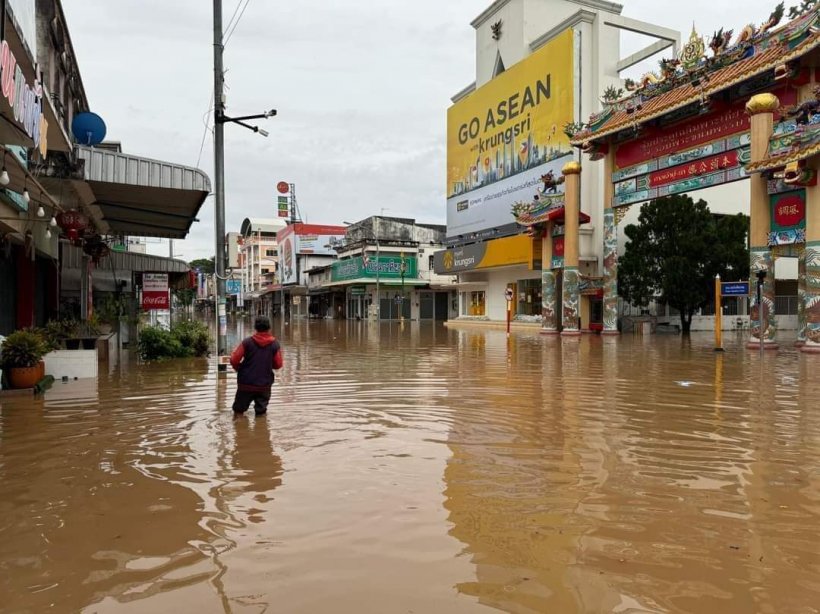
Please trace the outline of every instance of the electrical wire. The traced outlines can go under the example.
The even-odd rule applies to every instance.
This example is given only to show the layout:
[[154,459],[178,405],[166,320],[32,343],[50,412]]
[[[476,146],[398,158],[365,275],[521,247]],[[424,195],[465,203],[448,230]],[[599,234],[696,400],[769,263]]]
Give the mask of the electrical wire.
[[238,12],[241,5],[244,0],[238,0],[237,4],[231,17],[228,22],[223,31],[223,39],[225,34],[225,33],[231,26]]
[[250,0],[245,0],[245,3],[235,22],[229,32],[227,32],[226,36],[223,43],[223,49],[227,44],[242,18],[242,17],[250,2]]
[[203,120],[204,128],[197,160],[195,167],[198,168],[201,160],[208,132],[211,131],[210,122],[210,116],[213,109],[213,90],[212,90],[208,105],[208,109]]
[[[223,51],[242,18],[251,0],[239,0],[229,21],[223,33]],[[202,121],[205,125],[197,158],[196,167],[200,164],[208,132],[212,130],[210,126],[210,115],[213,110],[214,95],[212,90],[207,109],[206,118]]]

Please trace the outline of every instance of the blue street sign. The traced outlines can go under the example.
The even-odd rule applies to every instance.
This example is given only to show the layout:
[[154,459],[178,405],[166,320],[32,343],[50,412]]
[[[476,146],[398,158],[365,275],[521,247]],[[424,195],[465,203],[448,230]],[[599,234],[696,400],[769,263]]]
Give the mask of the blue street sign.
[[226,281],[226,293],[232,295],[237,295],[241,293],[241,280],[230,279]]
[[745,296],[749,295],[749,281],[744,281],[742,282],[721,282],[721,296]]

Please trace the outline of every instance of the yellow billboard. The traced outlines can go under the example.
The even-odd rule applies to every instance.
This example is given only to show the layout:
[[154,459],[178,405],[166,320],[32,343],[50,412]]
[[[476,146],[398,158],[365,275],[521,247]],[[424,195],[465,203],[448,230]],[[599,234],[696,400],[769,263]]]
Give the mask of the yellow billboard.
[[447,120],[447,164],[448,236],[462,235],[514,223],[509,208],[517,200],[530,200],[542,184],[541,175],[552,171],[557,179],[562,163],[549,164],[570,154],[569,138],[562,132],[565,124],[574,120],[573,98],[574,84],[574,32],[570,29],[561,33],[529,56],[449,108]]

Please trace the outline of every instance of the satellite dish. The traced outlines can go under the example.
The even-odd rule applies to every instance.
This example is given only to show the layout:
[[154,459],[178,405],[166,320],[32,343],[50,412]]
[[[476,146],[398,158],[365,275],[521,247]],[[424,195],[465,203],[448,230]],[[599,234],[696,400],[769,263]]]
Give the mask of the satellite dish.
[[104,139],[106,135],[106,125],[102,118],[98,115],[92,112],[84,112],[76,115],[73,119],[71,128],[74,136],[78,143],[84,145],[95,145],[101,143]]

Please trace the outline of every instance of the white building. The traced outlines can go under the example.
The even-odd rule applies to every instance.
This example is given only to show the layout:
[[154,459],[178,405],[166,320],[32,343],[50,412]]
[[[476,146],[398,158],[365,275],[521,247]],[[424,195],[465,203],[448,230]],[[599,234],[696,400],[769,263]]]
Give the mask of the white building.
[[[601,107],[599,97],[609,86],[621,88],[620,72],[665,49],[676,55],[681,38],[678,32],[621,16],[622,5],[600,0],[497,0],[471,22],[476,35],[476,79],[452,97],[453,105],[448,112],[448,204],[447,243],[452,247],[436,256],[436,271],[459,274],[459,316],[495,320],[506,318],[506,289],[513,290],[513,309],[518,318],[537,320],[541,313],[541,240],[528,237],[515,222],[510,208],[517,201],[531,201],[536,191],[561,192],[562,186],[542,185],[542,176],[550,172],[558,180],[565,162],[581,159],[562,130],[567,122],[583,122]],[[600,164],[584,164],[581,185],[581,210],[592,219],[581,226],[579,274],[594,277],[603,274],[603,170]],[[638,53],[622,59],[620,51],[620,29],[651,36],[657,41]],[[582,296],[582,328],[588,328],[597,311],[594,297]]]

